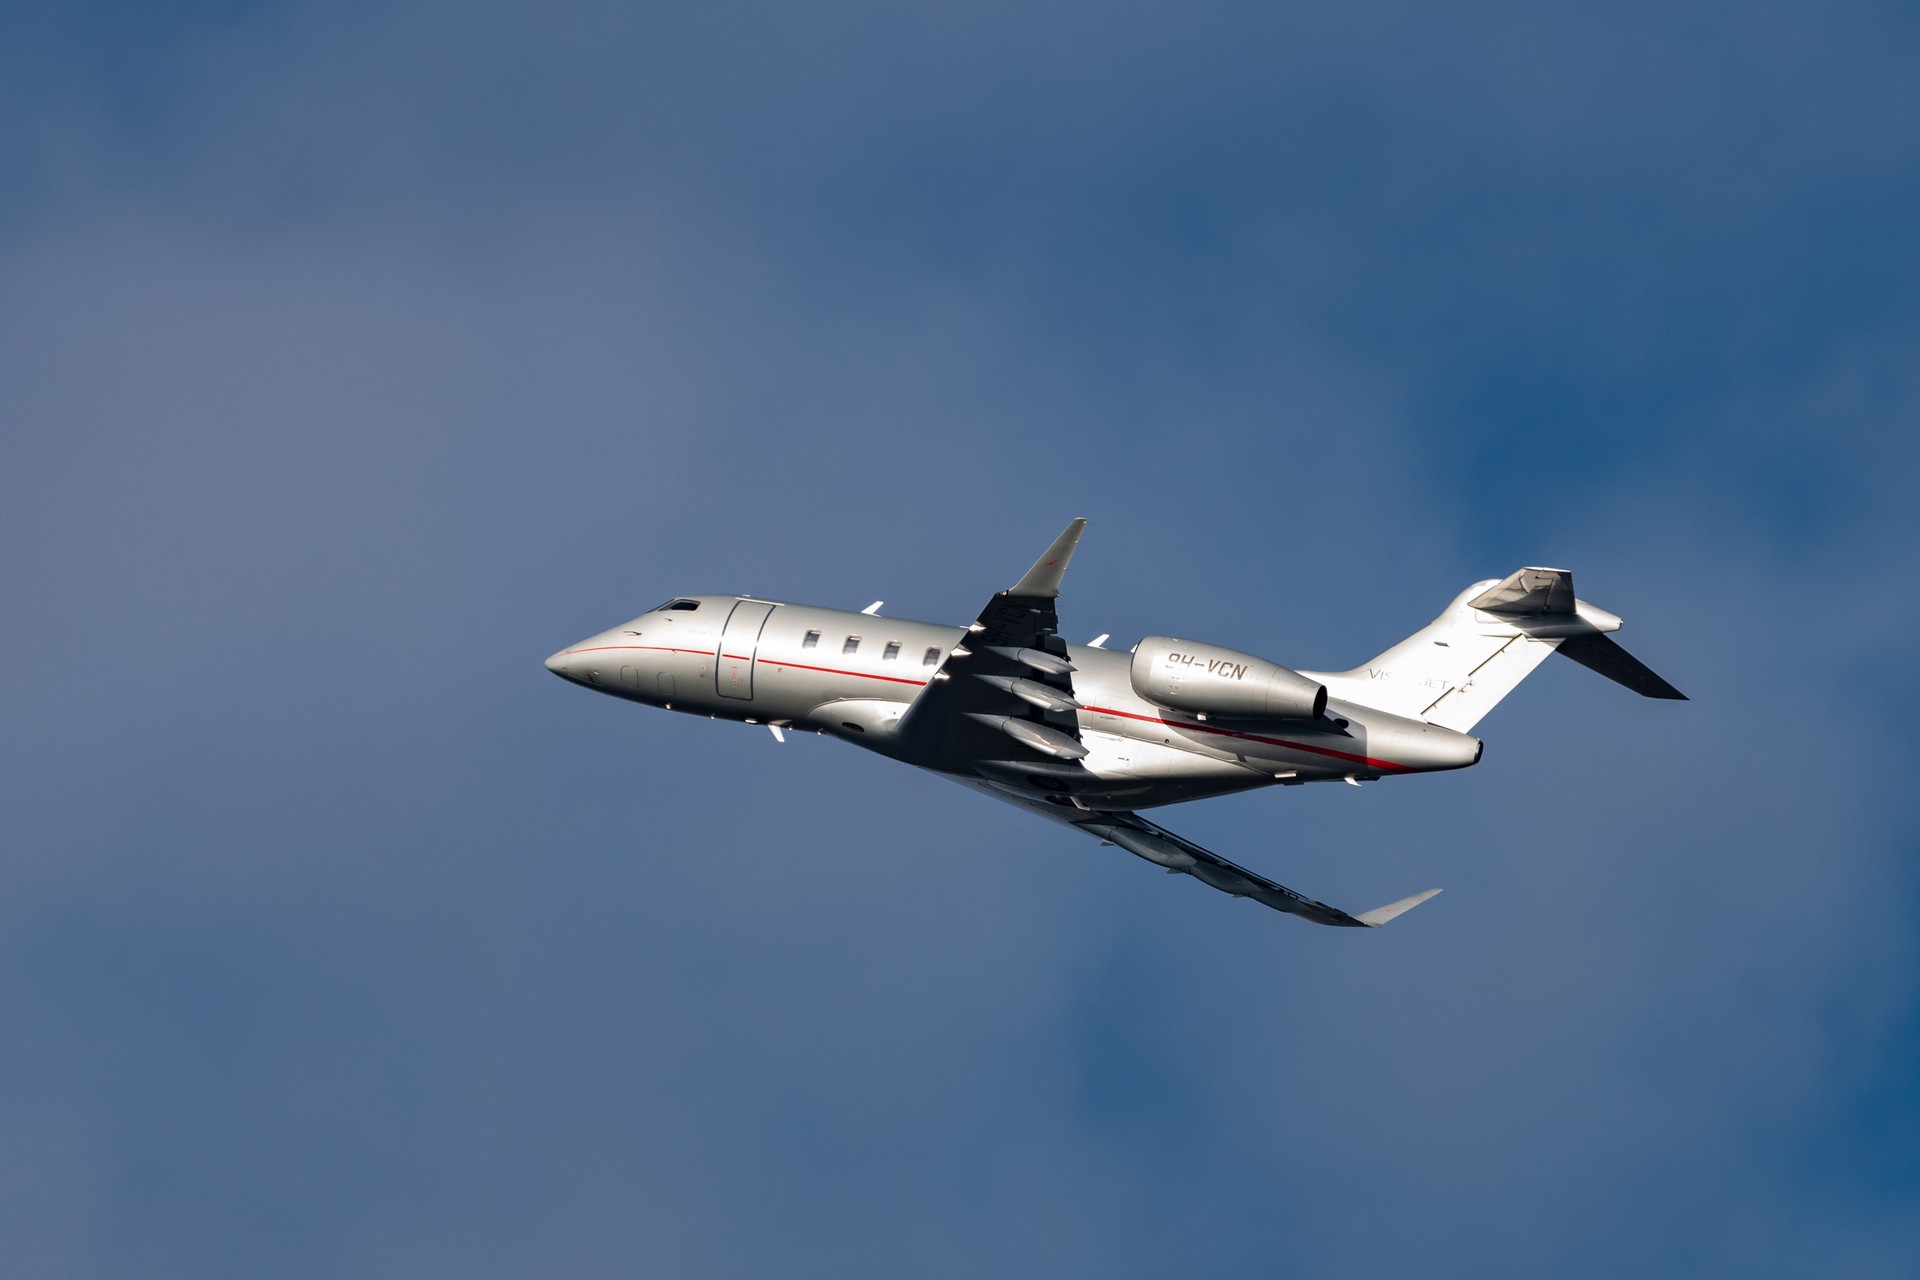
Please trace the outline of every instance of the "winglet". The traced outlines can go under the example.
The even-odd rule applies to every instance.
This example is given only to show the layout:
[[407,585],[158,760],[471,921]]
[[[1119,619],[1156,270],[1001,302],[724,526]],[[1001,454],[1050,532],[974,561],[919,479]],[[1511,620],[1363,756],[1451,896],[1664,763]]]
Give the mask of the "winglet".
[[1068,564],[1086,523],[1085,518],[1076,518],[1071,522],[1036,563],[1007,594],[1014,596],[1054,598],[1059,595],[1059,587]]
[[1443,890],[1434,888],[1369,911],[1355,915],[1354,919],[1369,927],[1379,927],[1439,894]]

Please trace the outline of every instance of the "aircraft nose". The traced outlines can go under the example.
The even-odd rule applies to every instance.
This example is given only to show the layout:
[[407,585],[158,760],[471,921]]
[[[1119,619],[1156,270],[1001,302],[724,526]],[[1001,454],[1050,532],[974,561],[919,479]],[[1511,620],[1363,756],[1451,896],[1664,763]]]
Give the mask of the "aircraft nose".
[[555,653],[547,658],[544,664],[549,671],[565,679],[574,680],[576,677],[571,665],[572,661],[569,650],[563,650]]

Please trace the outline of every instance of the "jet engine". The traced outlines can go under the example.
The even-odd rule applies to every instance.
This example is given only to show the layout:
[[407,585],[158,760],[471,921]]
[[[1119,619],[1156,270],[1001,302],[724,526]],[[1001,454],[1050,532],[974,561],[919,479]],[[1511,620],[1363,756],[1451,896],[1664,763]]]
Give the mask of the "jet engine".
[[1325,687],[1292,670],[1245,653],[1171,637],[1147,637],[1134,650],[1129,672],[1134,693],[1160,707],[1206,716],[1257,719],[1303,719],[1319,717],[1325,710],[1327,695]]

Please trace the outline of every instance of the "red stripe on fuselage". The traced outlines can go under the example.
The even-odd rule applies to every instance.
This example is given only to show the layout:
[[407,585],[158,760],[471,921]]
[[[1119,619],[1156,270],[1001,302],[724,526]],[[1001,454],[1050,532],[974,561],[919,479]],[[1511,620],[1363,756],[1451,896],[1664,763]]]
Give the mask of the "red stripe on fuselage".
[[1168,721],[1161,717],[1137,714],[1104,707],[1086,707],[1090,712],[1158,724],[1189,731],[1246,740],[1324,756],[1386,770],[1410,771],[1412,766],[1293,741],[1195,723]]
[[758,658],[758,662],[764,665],[771,665],[882,681],[905,684],[918,687],[926,685],[928,681],[896,677],[803,664],[778,659]]

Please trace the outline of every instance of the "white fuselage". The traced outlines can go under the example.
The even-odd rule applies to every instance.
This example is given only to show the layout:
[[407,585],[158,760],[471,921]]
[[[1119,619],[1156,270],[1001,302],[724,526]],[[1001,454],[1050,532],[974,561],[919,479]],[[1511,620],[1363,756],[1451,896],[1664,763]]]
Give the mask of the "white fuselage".
[[[967,632],[961,627],[735,596],[690,596],[573,645],[548,659],[548,668],[576,683],[624,699],[693,714],[829,734],[902,761],[1035,798],[1056,789],[1041,771],[930,756],[893,732],[911,703]],[[1479,759],[1478,739],[1416,720],[1336,700],[1316,720],[1226,721],[1165,710],[1134,693],[1128,654],[1068,645],[1079,735],[1088,753],[1079,763],[1095,785],[1074,787],[1077,801],[1137,809],[1274,784],[1378,777],[1469,766]]]

